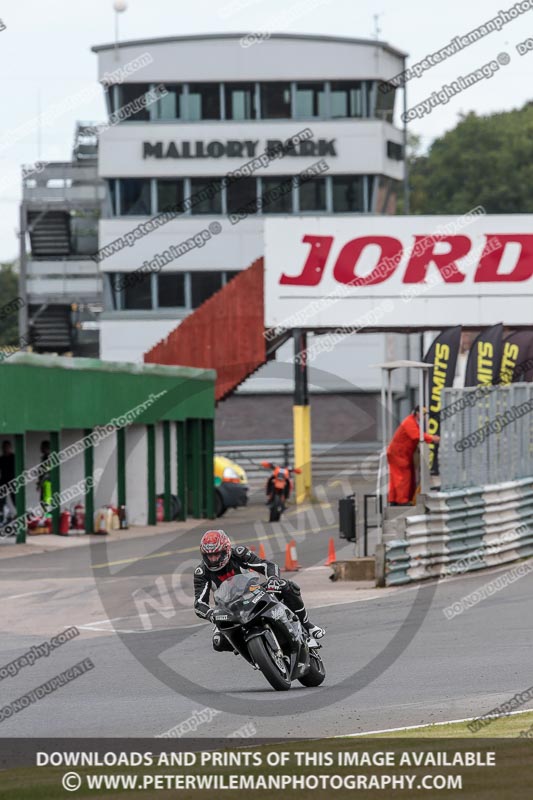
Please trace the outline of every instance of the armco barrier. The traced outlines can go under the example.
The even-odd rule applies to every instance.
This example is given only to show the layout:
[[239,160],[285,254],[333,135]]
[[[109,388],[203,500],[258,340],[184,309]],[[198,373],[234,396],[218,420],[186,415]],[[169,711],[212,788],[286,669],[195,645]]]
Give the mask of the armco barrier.
[[463,573],[508,563],[533,555],[533,477],[520,480],[474,488],[444,492],[432,493],[425,498],[425,513],[405,517],[402,521],[404,528],[401,538],[385,542],[385,585],[397,585],[425,579]]

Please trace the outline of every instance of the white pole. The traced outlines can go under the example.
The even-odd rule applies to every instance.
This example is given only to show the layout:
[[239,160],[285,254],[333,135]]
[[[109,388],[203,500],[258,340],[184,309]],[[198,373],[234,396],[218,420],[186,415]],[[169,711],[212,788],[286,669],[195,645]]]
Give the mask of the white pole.
[[127,8],[126,0],[114,0],[113,6],[115,13],[115,31],[114,52],[115,60],[119,61],[119,46],[118,48],[119,40],[119,14],[124,12]]

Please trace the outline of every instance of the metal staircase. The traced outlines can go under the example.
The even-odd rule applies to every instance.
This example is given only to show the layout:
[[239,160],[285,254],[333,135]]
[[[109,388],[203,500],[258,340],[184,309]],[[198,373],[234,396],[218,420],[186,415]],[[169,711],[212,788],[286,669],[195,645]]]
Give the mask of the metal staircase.
[[67,256],[71,254],[70,235],[70,214],[66,211],[33,211],[28,213],[28,227],[31,245],[31,253],[34,258],[53,258]]
[[102,306],[102,277],[91,256],[98,251],[98,222],[106,197],[106,186],[98,174],[98,141],[96,124],[79,122],[76,126],[72,159],[64,162],[49,162],[36,169],[35,165],[25,168],[23,175],[21,214],[21,235],[20,270],[26,319],[22,318],[20,323],[30,334],[35,352],[69,353],[94,357],[99,353],[99,316]]
[[32,345],[35,352],[48,352],[65,353],[73,350],[73,331],[71,319],[71,306],[53,305],[44,304],[38,309],[30,309],[31,319],[31,335]]

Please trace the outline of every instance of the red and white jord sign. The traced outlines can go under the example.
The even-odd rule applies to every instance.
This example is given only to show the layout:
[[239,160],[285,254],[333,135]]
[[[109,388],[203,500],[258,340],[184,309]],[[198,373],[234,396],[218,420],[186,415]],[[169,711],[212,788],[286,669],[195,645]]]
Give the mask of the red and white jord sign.
[[415,327],[434,328],[458,324],[481,326],[502,322],[511,325],[533,325],[533,215],[486,215],[478,208],[464,217],[446,216],[371,217],[297,217],[265,220],[265,322],[268,327],[332,328],[338,326],[354,326],[388,328]]

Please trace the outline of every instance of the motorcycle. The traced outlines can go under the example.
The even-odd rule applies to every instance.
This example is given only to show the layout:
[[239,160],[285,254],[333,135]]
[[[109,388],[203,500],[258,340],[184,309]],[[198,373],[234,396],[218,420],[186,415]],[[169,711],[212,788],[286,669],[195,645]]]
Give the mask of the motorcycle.
[[212,621],[229,641],[235,651],[262,673],[273,688],[278,691],[290,690],[292,680],[297,680],[306,687],[317,687],[324,681],[326,673],[319,651],[321,645],[313,638],[308,637],[296,615],[272,592],[265,591],[263,584],[249,574],[240,574],[223,582],[214,594],[215,607]]
[[286,503],[294,486],[291,478],[291,473],[297,474],[301,474],[301,470],[297,468],[281,467],[270,462],[266,461],[262,461],[261,466],[272,471],[266,483],[267,505],[270,510],[269,522],[274,522],[278,521],[286,507]]

